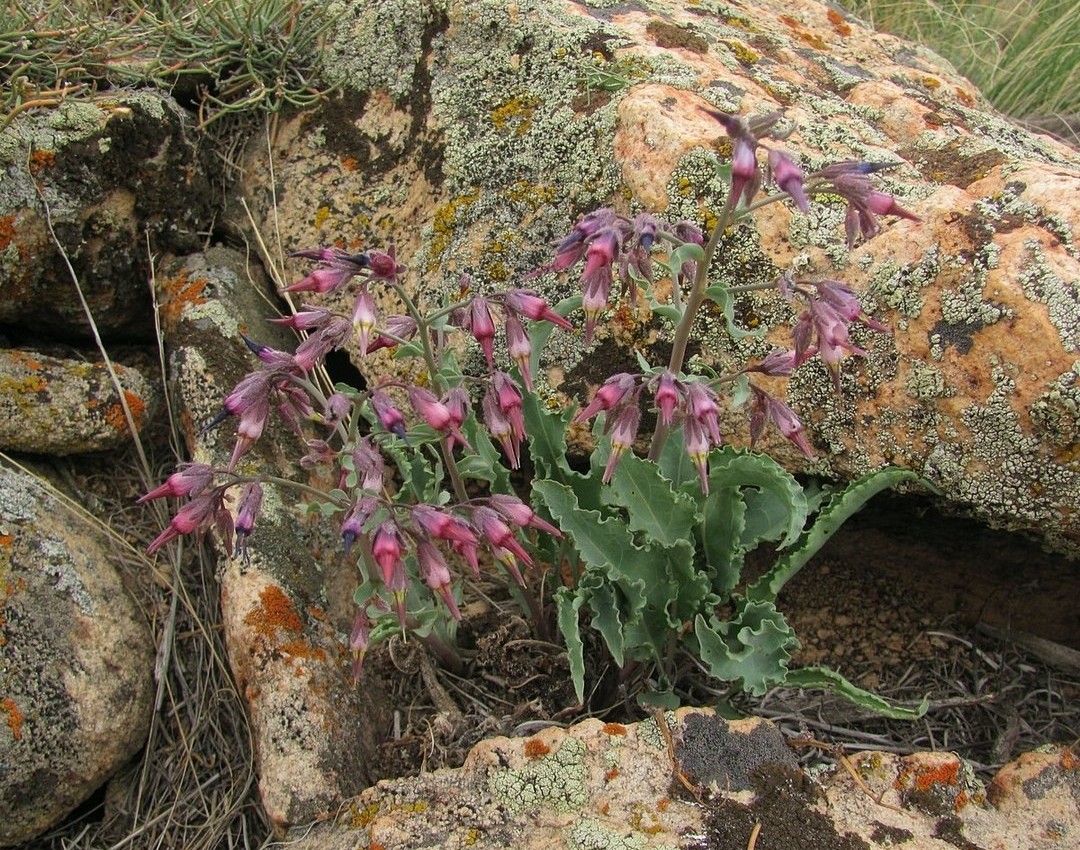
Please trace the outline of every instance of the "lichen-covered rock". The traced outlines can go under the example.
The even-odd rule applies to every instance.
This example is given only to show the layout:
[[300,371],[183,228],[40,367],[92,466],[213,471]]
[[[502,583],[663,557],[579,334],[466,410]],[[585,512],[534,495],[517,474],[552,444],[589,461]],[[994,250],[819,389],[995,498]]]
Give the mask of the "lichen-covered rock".
[[[876,33],[815,0],[762,0],[753,4],[651,0],[633,4],[534,0],[388,0],[340,3],[325,62],[346,86],[344,97],[285,123],[272,151],[276,184],[271,186],[264,145],[249,151],[245,192],[261,228],[278,231],[286,249],[333,243],[355,248],[395,242],[415,287],[432,298],[453,291],[465,271],[480,291],[512,283],[550,259],[550,241],[566,233],[578,214],[602,203],[710,224],[724,200],[715,167],[725,159],[723,133],[700,106],[750,114],[782,108],[795,129],[785,145],[808,169],[850,158],[898,163],[882,175],[883,186],[923,219],[893,223],[867,244],[848,250],[843,240],[843,205],[820,197],[807,215],[774,205],[755,213],[756,229],[739,225],[726,236],[713,271],[716,281],[755,285],[789,268],[801,276],[837,278],[866,293],[866,306],[894,329],[892,336],[858,335],[870,357],[844,363],[843,396],[834,397],[825,368],[811,363],[789,384],[788,399],[809,424],[821,458],[809,465],[775,437],[762,444],[793,469],[847,479],[888,463],[915,469],[937,484],[948,502],[995,524],[1030,531],[1074,552],[1080,545],[1080,255],[1076,246],[1080,158],[1073,149],[1012,125],[989,108],[977,91],[934,54],[900,39]],[[556,332],[547,349],[548,389],[563,401],[583,398],[612,372],[636,368],[632,349],[661,352],[665,343],[655,324],[622,310],[587,349],[579,336]],[[772,340],[789,339],[790,310],[774,293],[741,295],[735,317],[749,326],[771,329],[766,338],[729,339],[718,320],[703,322],[695,348],[720,371],[767,352]],[[553,301],[575,291],[577,282],[547,275],[529,282]],[[745,411],[733,411],[725,424],[731,442],[746,442]],[[391,369],[391,360],[376,357],[357,364],[371,374]]]
[[136,369],[114,363],[115,376],[122,390],[122,402],[107,363],[54,357],[26,349],[0,349],[0,450],[59,456],[118,448],[132,440],[131,424],[137,434],[161,407],[161,390]]
[[289,836],[293,850],[341,850],[374,845],[390,850],[420,847],[543,850],[751,847],[757,841],[790,848],[882,848],[901,845],[912,850],[935,850],[945,843],[988,850],[1028,850],[1048,846],[1072,846],[1080,832],[1074,751],[1056,747],[1028,777],[990,803],[967,763],[949,753],[922,753],[900,758],[892,754],[860,753],[848,759],[860,782],[843,767],[806,774],[776,728],[761,719],[727,722],[706,709],[683,709],[665,714],[672,749],[655,719],[626,725],[589,720],[567,729],[549,728],[529,738],[493,738],[475,746],[462,768],[379,783],[348,803],[334,820],[295,829]]
[[0,847],[23,843],[56,823],[94,792],[144,745],[152,713],[154,648],[146,622],[125,588],[111,558],[119,544],[31,475],[0,467]]
[[[352,592],[360,578],[354,562],[343,558],[336,529],[324,529],[307,520],[304,500],[293,490],[268,484],[247,557],[222,555],[221,592],[223,625],[230,665],[250,711],[262,801],[272,823],[279,828],[325,815],[369,783],[368,765],[389,723],[390,710],[380,682],[364,679],[358,687],[353,681],[347,635],[352,616]],[[217,248],[166,263],[157,276],[165,342],[192,461],[226,467],[236,434],[233,420],[207,433],[199,429],[221,409],[224,399],[242,377],[259,365],[239,334],[280,349],[296,343],[285,331],[267,323],[267,281],[238,252]],[[238,474],[260,472],[308,481],[296,462],[299,452],[278,422],[282,439],[261,441],[238,463]]]
[[152,252],[195,250],[212,218],[214,159],[199,149],[192,120],[169,95],[153,92],[117,92],[114,97],[91,102],[72,98],[49,110],[23,112],[0,132],[0,317],[0,323],[21,334],[32,326],[39,339],[42,329],[58,337],[89,339],[91,328],[58,242],[70,261],[96,325],[103,337],[154,338],[148,283]]

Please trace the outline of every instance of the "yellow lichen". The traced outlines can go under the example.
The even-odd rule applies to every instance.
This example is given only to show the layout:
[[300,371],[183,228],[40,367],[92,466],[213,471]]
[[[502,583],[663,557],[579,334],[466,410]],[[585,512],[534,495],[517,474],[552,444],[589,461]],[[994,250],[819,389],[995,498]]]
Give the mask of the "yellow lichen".
[[519,137],[524,136],[532,126],[532,118],[540,104],[540,98],[534,95],[518,95],[492,110],[490,114],[491,121],[498,130],[503,131],[507,130],[516,123],[514,130],[515,135]]

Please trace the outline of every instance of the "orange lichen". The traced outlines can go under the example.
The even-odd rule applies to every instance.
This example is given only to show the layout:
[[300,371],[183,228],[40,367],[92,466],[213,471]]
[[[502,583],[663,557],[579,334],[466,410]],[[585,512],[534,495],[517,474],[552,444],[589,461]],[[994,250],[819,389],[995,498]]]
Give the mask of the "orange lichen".
[[524,744],[524,752],[527,757],[531,759],[535,759],[547,755],[550,751],[550,747],[540,740],[536,738],[531,738]]
[[605,734],[611,735],[624,736],[627,734],[627,730],[625,726],[619,723],[609,722],[610,723],[605,723],[602,729]]
[[15,216],[11,215],[0,217],[0,252],[9,246],[15,237],[15,228],[14,226]]
[[326,656],[326,652],[321,647],[315,646],[303,640],[292,640],[277,646],[277,650],[281,652],[297,658],[307,658],[325,662]]
[[279,629],[287,632],[298,633],[302,632],[302,621],[292,603],[278,585],[268,585],[260,595],[260,605],[250,610],[244,619],[245,624],[251,626],[261,637],[274,638]]
[[970,107],[974,105],[975,101],[973,97],[965,90],[958,86],[955,91],[957,99],[964,105]]
[[6,714],[6,720],[7,724],[11,730],[13,737],[16,741],[21,740],[22,734],[22,727],[25,717],[10,697],[0,701],[0,710]]
[[12,535],[0,534],[0,547],[9,547],[13,544],[14,538]]
[[54,151],[44,150],[36,150],[30,155],[29,162],[29,171],[35,176],[45,169],[54,166],[56,158]]
[[605,780],[609,782],[615,779],[620,775],[620,771],[616,768],[612,768],[605,772]]
[[1076,770],[1080,769],[1080,756],[1076,753],[1071,746],[1066,746],[1062,751],[1059,764],[1063,770]]
[[202,277],[190,279],[188,271],[184,270],[179,274],[165,281],[163,287],[167,299],[162,306],[162,313],[167,324],[174,324],[178,321],[189,306],[198,306],[206,303],[203,293],[208,283],[207,279]]
[[[105,414],[105,420],[109,426],[118,431],[127,431],[127,421],[123,405],[116,403],[109,407]],[[124,397],[128,408],[135,422],[139,423],[144,419],[145,411],[145,403],[137,394],[125,390]]]
[[662,798],[656,802],[656,810],[662,813],[666,811],[670,805],[670,799],[666,798]]
[[827,9],[827,17],[835,32],[842,36],[847,36],[851,34],[851,28],[846,22],[842,14],[834,9]]
[[349,156],[344,156],[341,160],[341,165],[344,170],[351,173],[356,171],[359,165],[358,161],[355,157]]

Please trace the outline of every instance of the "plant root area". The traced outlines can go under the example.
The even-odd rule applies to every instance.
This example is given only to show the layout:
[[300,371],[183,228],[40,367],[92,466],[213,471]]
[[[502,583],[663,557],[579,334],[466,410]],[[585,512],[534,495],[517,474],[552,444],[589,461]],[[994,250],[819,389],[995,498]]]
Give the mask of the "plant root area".
[[[712,705],[726,715],[752,714],[772,719],[790,739],[815,739],[828,747],[795,750],[803,764],[833,764],[839,751],[881,750],[904,754],[919,751],[952,751],[970,761],[985,781],[1010,759],[1049,742],[1075,742],[1080,736],[1080,580],[1077,564],[1014,535],[987,529],[974,521],[941,516],[912,496],[885,496],[852,519],[782,592],[778,604],[802,642],[790,666],[822,665],[836,670],[858,685],[907,706],[929,698],[927,715],[915,722],[888,720],[827,692],[777,688],[757,698],[710,679],[691,663],[684,666],[677,693],[685,704]],[[380,778],[460,765],[473,744],[490,735],[527,736],[548,725],[566,725],[586,717],[629,723],[648,716],[635,699],[648,671],[630,675],[612,668],[595,633],[589,632],[586,707],[577,707],[564,650],[557,644],[536,639],[512,602],[490,585],[466,611],[459,635],[467,668],[463,676],[438,669],[418,641],[389,641],[369,654],[370,673],[394,684],[395,720],[372,770]],[[768,566],[750,559],[748,577]]]

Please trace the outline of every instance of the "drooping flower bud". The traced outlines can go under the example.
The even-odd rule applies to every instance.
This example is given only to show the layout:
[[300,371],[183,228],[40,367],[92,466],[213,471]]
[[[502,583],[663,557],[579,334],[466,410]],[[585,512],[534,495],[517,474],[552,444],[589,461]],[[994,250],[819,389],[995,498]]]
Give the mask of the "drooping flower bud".
[[674,413],[681,400],[680,386],[674,375],[670,371],[666,371],[659,377],[654,395],[654,401],[659,412],[661,423],[665,426],[670,426],[674,419]]
[[804,213],[809,213],[809,202],[803,187],[805,176],[802,170],[788,155],[781,151],[774,149],[769,151],[769,169],[773,180],[781,190],[786,191],[798,208]]
[[420,570],[421,577],[430,589],[438,593],[443,600],[454,619],[460,621],[461,617],[450,583],[451,575],[442,555],[434,544],[426,540],[421,540],[416,547],[417,559]]
[[404,415],[396,408],[391,398],[385,393],[377,389],[371,391],[369,398],[380,425],[387,430],[407,441],[407,434]]
[[198,495],[213,483],[215,472],[210,465],[199,463],[183,464],[178,471],[168,476],[165,482],[138,499],[136,503],[141,504],[164,497],[182,497]]
[[467,314],[467,329],[477,341],[483,352],[489,369],[494,367],[493,346],[496,331],[488,300],[482,296],[475,296],[469,306]]
[[372,555],[379,568],[384,583],[387,587],[391,585],[395,572],[400,570],[404,546],[403,538],[396,524],[390,520],[386,520],[379,525],[374,534],[372,541]]
[[352,316],[352,324],[357,336],[357,345],[361,355],[367,354],[369,346],[369,338],[378,321],[378,315],[373,296],[366,285],[363,285],[357,295]]
[[572,421],[574,423],[581,423],[602,411],[608,411],[625,402],[632,395],[637,383],[637,377],[629,373],[617,373],[609,378],[597,391],[590,403],[576,414]]
[[516,526],[523,527],[532,527],[559,538],[563,536],[560,530],[537,516],[529,506],[516,497],[504,494],[493,494],[489,499],[490,504],[501,514]]
[[636,436],[640,419],[640,410],[636,404],[630,404],[621,408],[616,416],[611,432],[611,452],[604,470],[602,480],[605,484],[609,482],[616,468],[624,453],[631,447]]
[[238,512],[235,522],[236,546],[237,550],[243,552],[246,546],[246,540],[252,533],[263,499],[263,489],[259,481],[247,483],[242,492],[238,507]]

